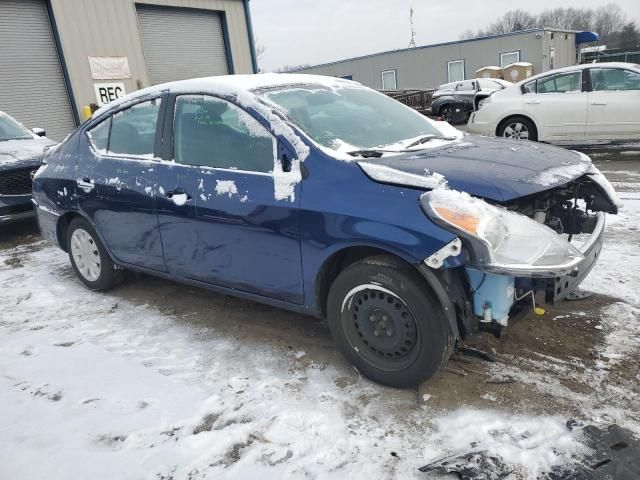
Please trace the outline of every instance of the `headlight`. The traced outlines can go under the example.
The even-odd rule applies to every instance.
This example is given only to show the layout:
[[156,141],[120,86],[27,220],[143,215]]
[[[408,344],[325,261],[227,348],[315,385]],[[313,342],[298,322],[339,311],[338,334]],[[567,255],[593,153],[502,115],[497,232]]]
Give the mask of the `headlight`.
[[464,193],[440,188],[422,195],[421,200],[422,205],[429,217],[445,228],[454,230],[469,242],[472,250],[474,265],[482,269],[519,276],[536,276],[545,277],[569,274],[584,257],[580,251],[550,228],[523,215],[498,207]]

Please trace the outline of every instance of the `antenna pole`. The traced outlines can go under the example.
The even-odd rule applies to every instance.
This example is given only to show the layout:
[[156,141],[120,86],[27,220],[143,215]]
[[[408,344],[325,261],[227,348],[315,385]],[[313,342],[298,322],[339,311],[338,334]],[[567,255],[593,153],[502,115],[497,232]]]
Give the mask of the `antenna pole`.
[[410,27],[411,37],[409,45],[409,48],[414,48],[416,47],[415,38],[414,17],[414,11],[412,7],[410,9]]

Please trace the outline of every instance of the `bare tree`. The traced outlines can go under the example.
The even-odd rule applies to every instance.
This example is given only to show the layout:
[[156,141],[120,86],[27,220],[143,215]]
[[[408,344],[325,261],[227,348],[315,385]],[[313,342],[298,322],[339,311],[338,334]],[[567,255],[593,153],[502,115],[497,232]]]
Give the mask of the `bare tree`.
[[262,59],[266,51],[266,46],[262,43],[260,41],[258,37],[256,36],[254,44],[255,46],[255,53],[258,60]]
[[[538,27],[547,27],[572,30],[589,30],[597,32],[601,38],[605,39],[615,32],[620,32],[626,24],[627,16],[617,4],[610,3],[595,10],[587,8],[560,7],[546,10],[535,16],[521,9],[508,11],[485,29],[480,29],[476,36],[482,36],[507,33]],[[473,33],[470,29],[460,35],[461,39],[473,38]]]
[[611,33],[621,31],[626,22],[626,15],[617,4],[611,3],[598,8],[595,12],[592,24],[592,30],[598,33],[603,38],[607,38]]
[[521,9],[509,11],[489,26],[485,34],[500,34],[523,30],[537,26],[537,21],[535,17],[529,13]]
[[304,68],[311,66],[310,64],[292,65],[288,65],[286,64],[276,70],[277,73],[285,73],[298,70]]
[[475,38],[477,36],[470,28],[459,35],[459,39],[461,40],[465,40]]
[[593,9],[579,9],[571,7],[567,8],[560,7],[553,9],[545,10],[537,17],[537,26],[542,27],[548,27],[573,30],[589,30],[591,27],[591,20],[594,14]]

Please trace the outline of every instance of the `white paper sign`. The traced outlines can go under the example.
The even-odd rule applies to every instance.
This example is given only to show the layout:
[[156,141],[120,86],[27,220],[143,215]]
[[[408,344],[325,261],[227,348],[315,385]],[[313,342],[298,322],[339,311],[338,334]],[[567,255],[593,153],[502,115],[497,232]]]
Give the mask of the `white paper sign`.
[[93,80],[110,80],[131,78],[130,68],[127,57],[88,57],[89,64]]
[[96,96],[96,102],[98,106],[101,106],[117,99],[125,95],[126,93],[124,83],[120,82],[116,82],[112,83],[95,83],[94,88]]

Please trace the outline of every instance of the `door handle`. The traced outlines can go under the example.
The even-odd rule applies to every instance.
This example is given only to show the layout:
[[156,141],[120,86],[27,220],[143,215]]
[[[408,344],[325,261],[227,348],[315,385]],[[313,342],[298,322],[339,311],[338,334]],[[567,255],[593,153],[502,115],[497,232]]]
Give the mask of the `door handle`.
[[191,201],[192,197],[190,194],[186,193],[184,189],[180,188],[175,188],[177,189],[171,190],[166,192],[166,197],[172,200],[175,205],[181,206],[190,201]]
[[607,102],[605,101],[593,101],[592,100],[591,105],[607,105]]
[[95,185],[93,181],[86,177],[85,178],[77,180],[77,186],[81,189],[86,193],[90,192],[94,189]]
[[540,104],[540,101],[536,100],[529,100],[524,102],[526,103],[524,104],[528,104],[535,105]]

